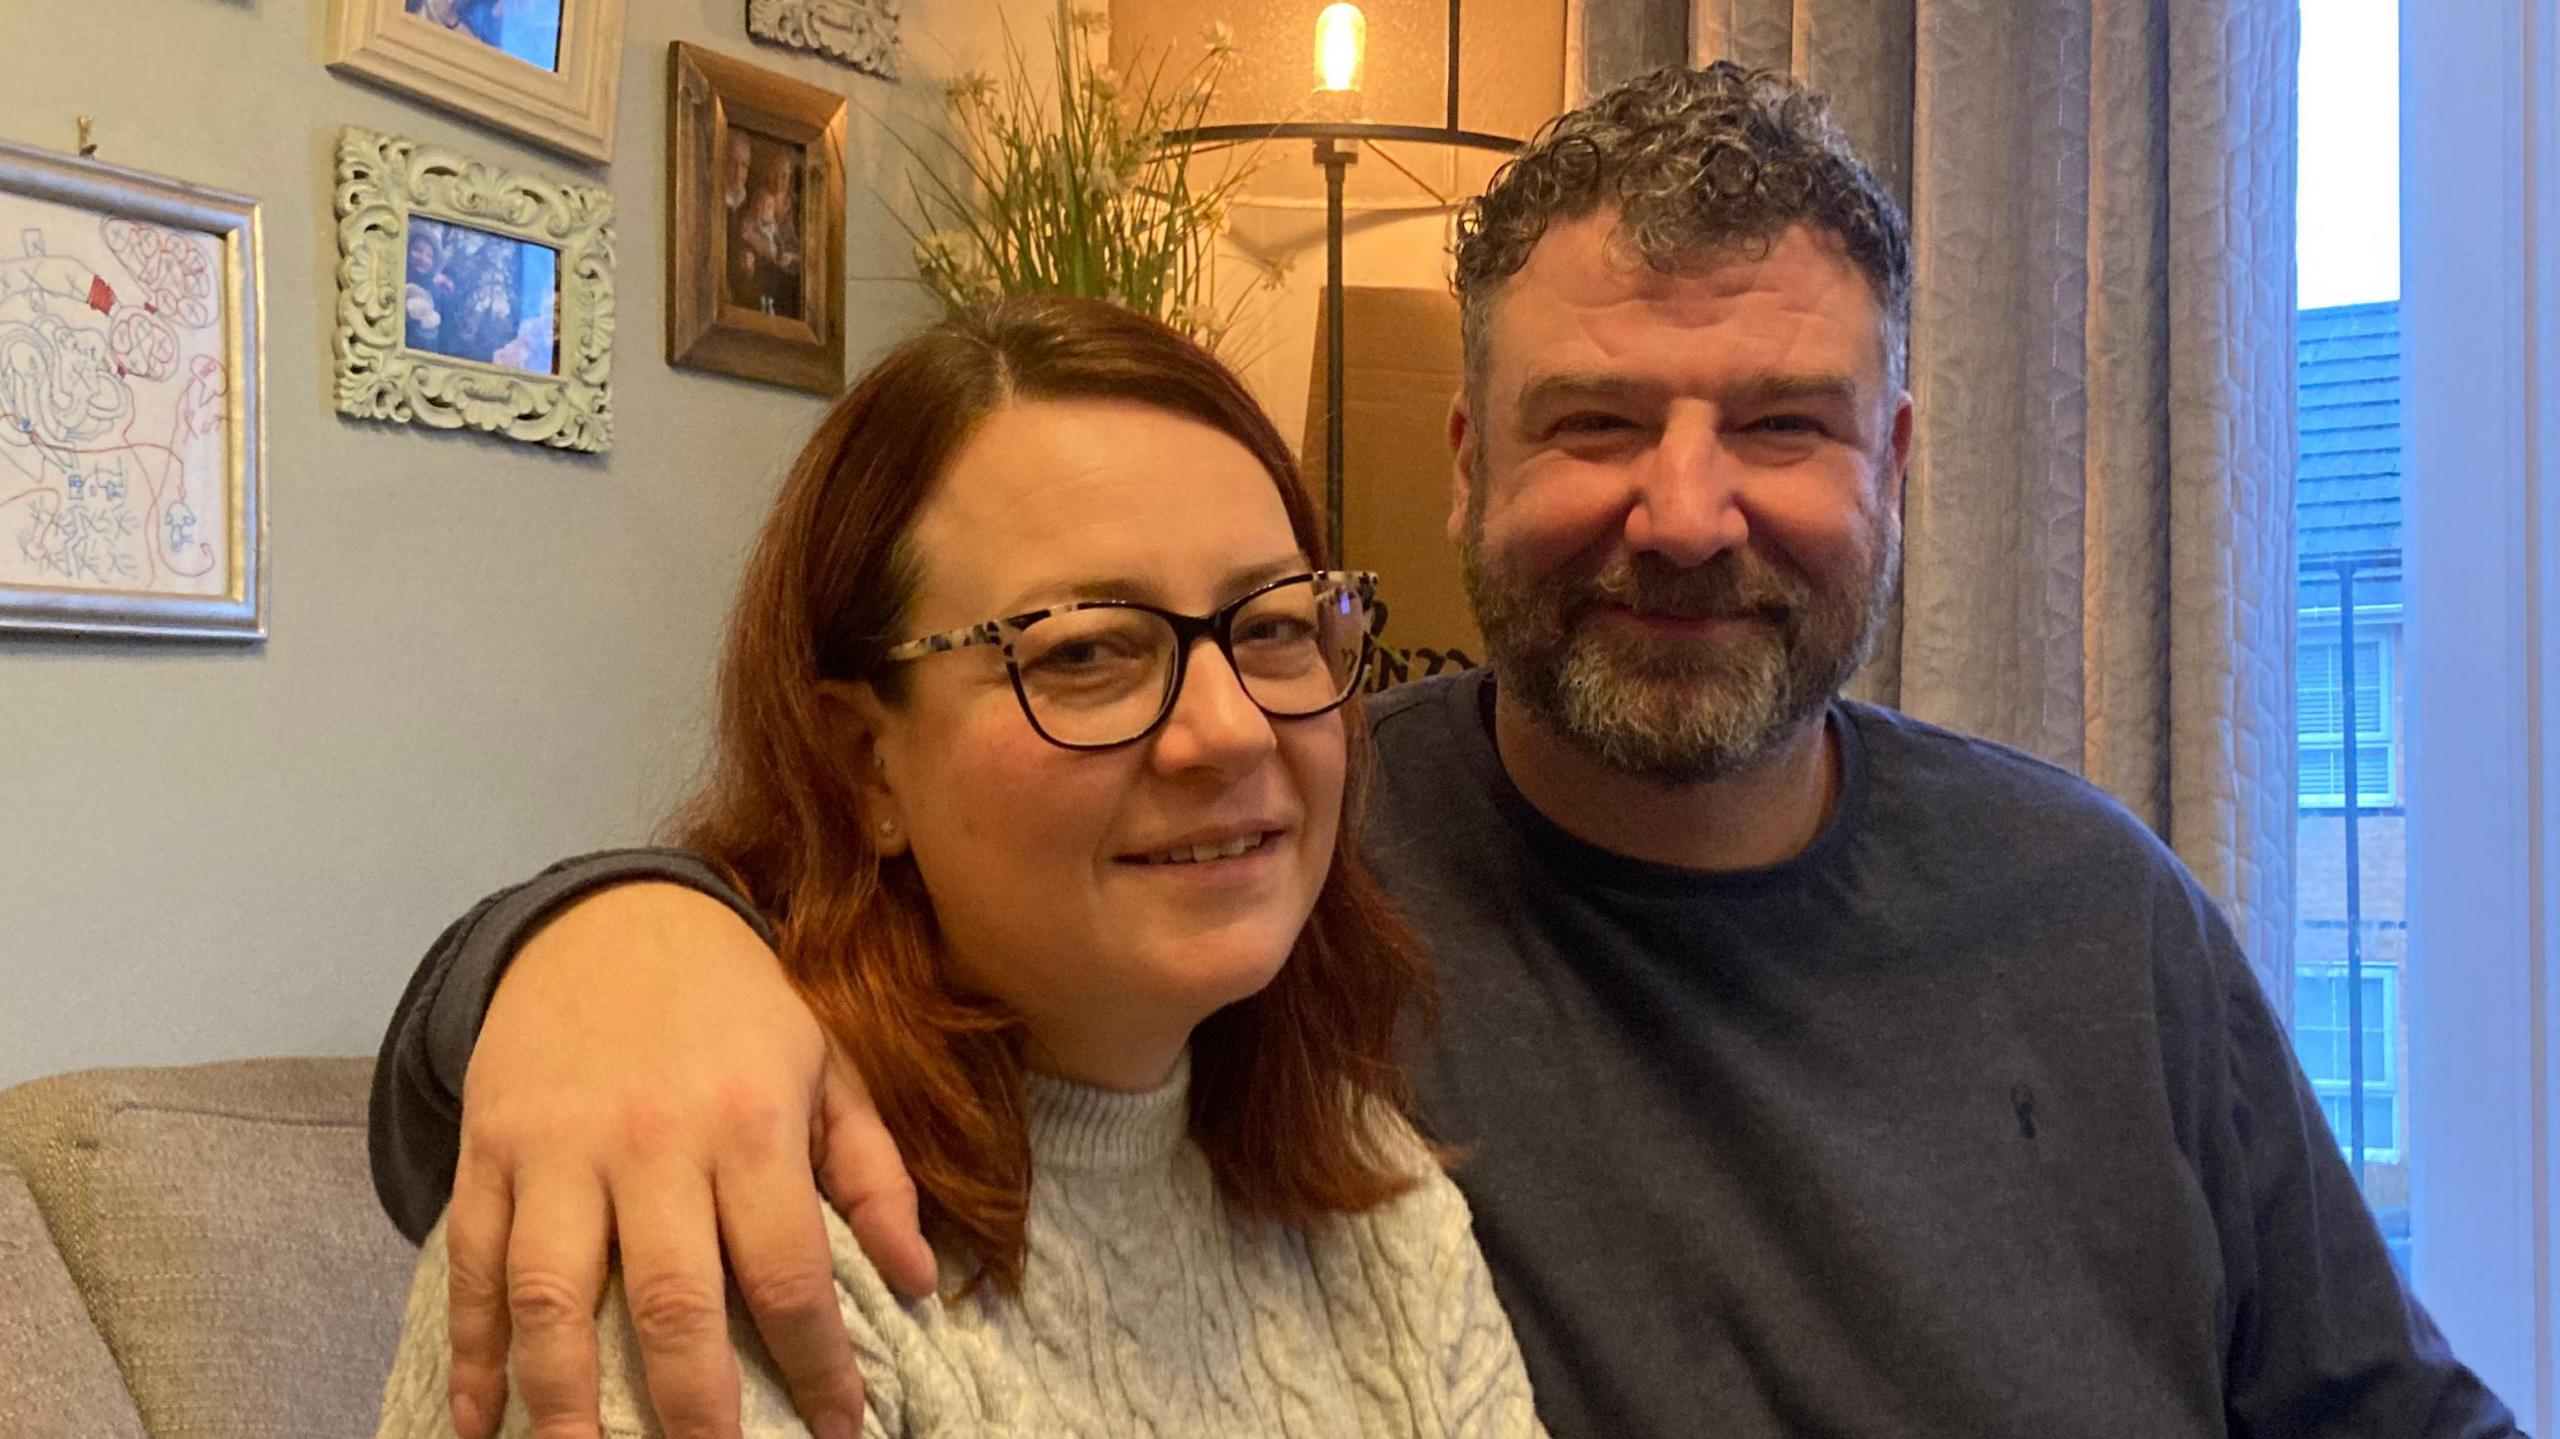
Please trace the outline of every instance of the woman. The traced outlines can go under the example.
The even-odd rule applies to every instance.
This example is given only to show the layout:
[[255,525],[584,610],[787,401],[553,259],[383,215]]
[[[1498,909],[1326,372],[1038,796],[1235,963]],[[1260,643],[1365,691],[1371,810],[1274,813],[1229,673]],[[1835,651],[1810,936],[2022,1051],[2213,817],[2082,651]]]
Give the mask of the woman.
[[[930,328],[889,355],[821,422],[769,517],[731,624],[713,779],[678,827],[768,913],[787,969],[863,1072],[917,1183],[942,1282],[931,1300],[901,1305],[829,1213],[839,1301],[865,1370],[871,1435],[1536,1435],[1526,1381],[1457,1193],[1410,1128],[1394,1030],[1425,981],[1421,959],[1346,843],[1365,739],[1348,699],[1368,652],[1371,578],[1316,570],[1314,522],[1284,443],[1229,372],[1171,330],[1104,304],[1053,299],[1010,302]],[[423,1254],[382,1433],[447,1434],[442,1230]],[[628,1312],[609,1291],[602,1378],[608,1434],[651,1434]],[[779,1380],[741,1320],[747,1434],[799,1434]]]

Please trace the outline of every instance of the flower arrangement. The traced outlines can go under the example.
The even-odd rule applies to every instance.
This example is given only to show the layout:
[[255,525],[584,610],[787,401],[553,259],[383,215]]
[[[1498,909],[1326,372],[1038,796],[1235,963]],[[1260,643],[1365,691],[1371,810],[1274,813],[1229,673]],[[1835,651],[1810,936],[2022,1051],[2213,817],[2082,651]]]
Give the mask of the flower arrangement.
[[1002,295],[1054,293],[1108,299],[1161,319],[1212,348],[1231,333],[1249,289],[1222,305],[1216,296],[1214,251],[1233,192],[1253,168],[1246,157],[1203,186],[1194,182],[1195,144],[1176,136],[1199,125],[1237,48],[1225,23],[1209,26],[1202,57],[1178,72],[1163,51],[1141,61],[1130,78],[1113,72],[1098,40],[1108,21],[1102,10],[1062,6],[1053,24],[1049,84],[1035,84],[1035,64],[1008,35],[1005,76],[969,74],[946,87],[953,125],[929,143],[906,141],[915,220],[905,219],[920,281],[953,308]]

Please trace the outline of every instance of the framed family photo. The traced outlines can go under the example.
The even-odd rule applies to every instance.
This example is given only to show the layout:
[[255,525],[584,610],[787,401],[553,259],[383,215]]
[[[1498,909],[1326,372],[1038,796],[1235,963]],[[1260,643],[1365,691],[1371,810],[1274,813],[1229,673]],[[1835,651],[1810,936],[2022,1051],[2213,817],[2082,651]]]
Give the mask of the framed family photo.
[[0,630],[253,641],[266,636],[266,555],[260,211],[256,200],[83,159],[0,143]]
[[600,163],[611,159],[625,0],[329,0],[329,65],[550,148]]
[[669,362],[829,394],[842,387],[844,365],[844,156],[847,103],[844,96],[678,41],[671,46]]
[[349,127],[338,143],[336,198],[340,251],[335,400],[341,413],[360,418],[484,432],[565,449],[601,453],[611,440],[610,382],[614,316],[613,208],[608,191],[488,165],[445,148]]

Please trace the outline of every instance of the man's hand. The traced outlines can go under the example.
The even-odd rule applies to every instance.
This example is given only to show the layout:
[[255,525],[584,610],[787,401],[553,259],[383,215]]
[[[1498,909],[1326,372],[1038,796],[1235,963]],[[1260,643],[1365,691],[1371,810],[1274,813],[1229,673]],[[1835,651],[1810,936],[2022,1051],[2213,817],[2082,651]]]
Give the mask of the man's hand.
[[722,1253],[805,1422],[819,1439],[855,1439],[863,1416],[860,1373],[839,1316],[813,1167],[884,1277],[910,1296],[931,1291],[935,1263],[919,1232],[913,1187],[867,1096],[755,932],[718,901],[677,885],[638,882],[604,891],[564,911],[520,950],[495,994],[466,1075],[460,1155],[447,1225],[453,1422],[465,1439],[494,1435],[505,1409],[510,1344],[523,1401],[543,1439],[599,1435],[595,1310],[616,1238],[652,1404],[669,1439],[738,1435],[739,1379],[726,1328]]

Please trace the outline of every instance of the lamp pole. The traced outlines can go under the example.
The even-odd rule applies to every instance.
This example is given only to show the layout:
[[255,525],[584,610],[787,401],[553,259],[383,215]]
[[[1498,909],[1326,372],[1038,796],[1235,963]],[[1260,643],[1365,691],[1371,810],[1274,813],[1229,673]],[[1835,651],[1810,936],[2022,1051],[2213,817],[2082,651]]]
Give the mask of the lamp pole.
[[1344,475],[1346,438],[1344,418],[1345,330],[1343,269],[1344,219],[1344,190],[1347,168],[1357,160],[1356,141],[1326,136],[1314,141],[1314,157],[1326,174],[1326,374],[1327,418],[1326,441],[1326,547],[1330,565],[1348,567],[1344,546],[1343,523],[1347,492]]
[[[1439,126],[1341,120],[1209,124],[1167,133],[1160,142],[1169,145],[1252,143],[1283,139],[1312,139],[1314,160],[1326,174],[1326,281],[1325,300],[1327,376],[1325,538],[1331,564],[1343,565],[1343,510],[1347,491],[1344,414],[1344,189],[1346,173],[1363,143],[1390,142],[1426,144],[1509,153],[1522,144],[1518,138],[1465,129],[1460,126],[1460,2],[1449,0],[1446,41],[1445,120]],[[1318,19],[1319,94],[1357,96],[1365,24],[1355,5],[1327,6],[1327,12],[1342,11],[1343,72],[1325,74],[1326,19]]]

